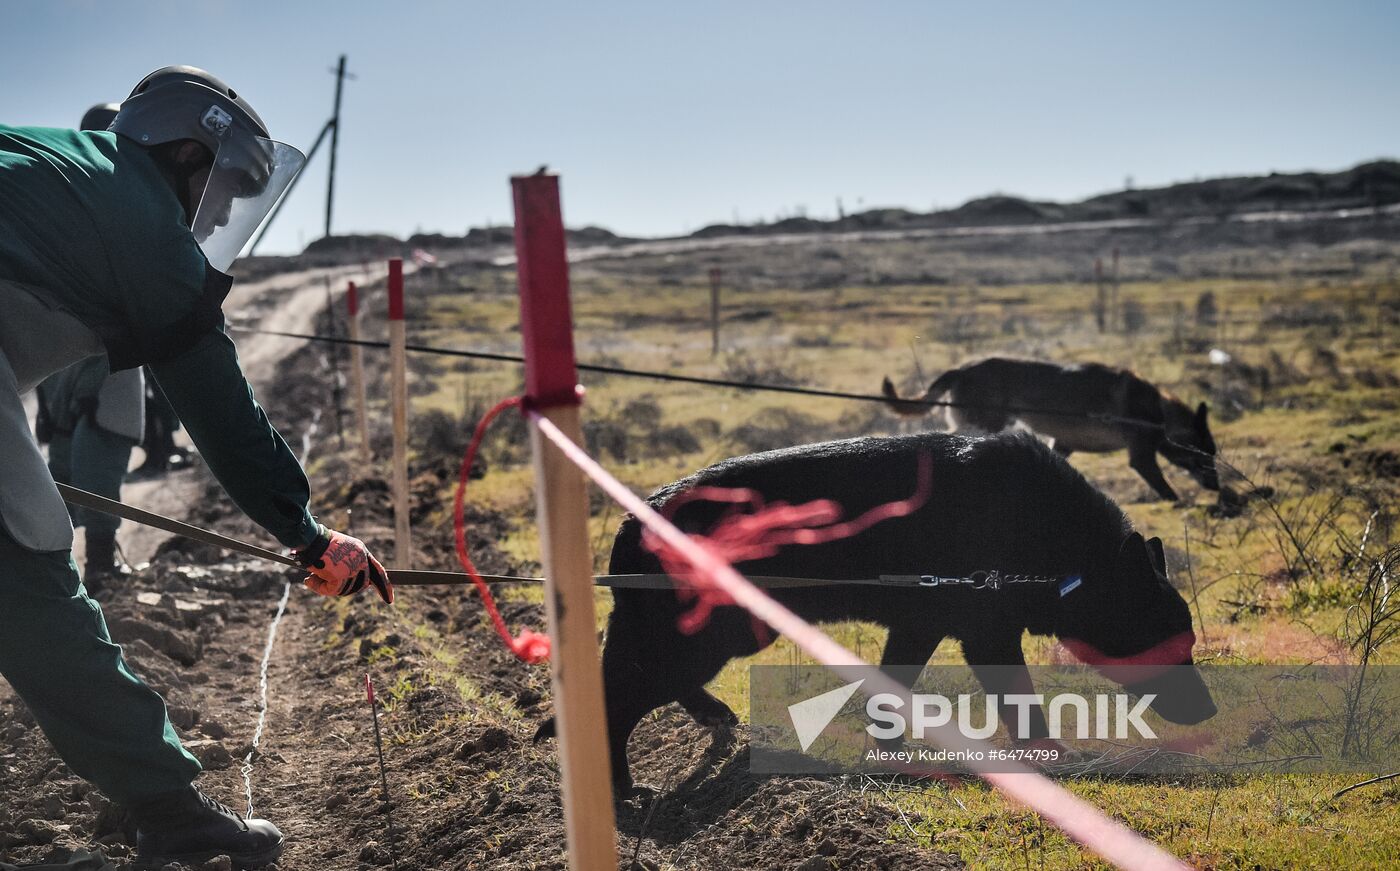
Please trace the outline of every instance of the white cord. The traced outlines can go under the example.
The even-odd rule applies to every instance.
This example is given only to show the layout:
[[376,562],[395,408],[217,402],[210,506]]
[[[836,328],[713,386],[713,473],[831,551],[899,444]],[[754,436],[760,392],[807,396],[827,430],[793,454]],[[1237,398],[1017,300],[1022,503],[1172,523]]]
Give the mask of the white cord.
[[279,624],[285,612],[289,599],[292,583],[286,582],[277,612],[270,625],[260,669],[259,685],[260,689],[260,699],[259,712],[250,750],[243,761],[241,771],[244,781],[247,800],[247,810],[245,818],[251,819],[253,814],[253,801],[251,777],[253,758],[257,752],[264,730],[267,707],[268,683],[268,671],[272,652]]

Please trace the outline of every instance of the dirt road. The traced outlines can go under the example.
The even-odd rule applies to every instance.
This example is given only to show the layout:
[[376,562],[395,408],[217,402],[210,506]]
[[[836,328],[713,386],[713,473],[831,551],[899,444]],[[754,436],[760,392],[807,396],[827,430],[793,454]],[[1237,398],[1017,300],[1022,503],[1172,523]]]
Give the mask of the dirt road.
[[[358,265],[312,269],[281,274],[260,281],[236,283],[223,308],[229,323],[288,332],[311,332],[317,314],[324,309],[327,299],[327,281],[339,300],[348,281],[363,285],[384,278],[384,272],[376,265],[367,269]],[[198,491],[200,476],[189,470],[150,480],[130,482],[123,487],[124,502],[168,516],[183,517]],[[233,332],[244,371],[255,392],[261,394],[276,376],[278,364],[306,343],[299,340],[260,334]],[[119,532],[119,542],[127,560],[134,564],[146,563],[170,534],[125,522]],[[74,554],[81,560],[82,543],[79,535]],[[404,265],[406,274],[414,270],[412,263]],[[137,450],[133,464],[142,461]]]

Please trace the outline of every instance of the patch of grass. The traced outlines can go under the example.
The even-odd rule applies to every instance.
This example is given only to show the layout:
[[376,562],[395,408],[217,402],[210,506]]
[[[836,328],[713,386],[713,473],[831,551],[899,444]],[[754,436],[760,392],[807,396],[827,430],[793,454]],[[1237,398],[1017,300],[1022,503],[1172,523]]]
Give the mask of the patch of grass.
[[367,665],[372,666],[382,663],[392,665],[397,662],[398,656],[398,652],[394,647],[386,645],[381,645],[371,650],[367,658]]
[[[1273,775],[1242,778],[1206,778],[1163,782],[1155,780],[1121,781],[1075,780],[1063,784],[1072,793],[1099,806],[1186,861],[1205,868],[1389,868],[1400,858],[1400,819],[1395,798],[1377,792],[1331,800],[1332,793],[1354,781],[1345,776],[1305,776]],[[1071,869],[1109,867],[1032,814],[1008,810],[1004,799],[978,781],[952,787],[923,785],[916,789],[890,791],[895,804],[922,817],[914,836],[935,848],[959,854],[971,867]]]
[[[1134,301],[1135,334],[1097,331],[1093,317],[1092,251],[1069,265],[1061,252],[1012,257],[985,250],[977,258],[943,243],[920,240],[842,247],[814,278],[811,252],[801,247],[734,252],[727,267],[720,356],[710,356],[709,287],[685,256],[590,263],[573,271],[576,341],[581,361],[716,377],[734,374],[874,394],[883,376],[918,385],[971,358],[996,354],[1124,365],[1192,404],[1205,399],[1224,459],[1275,495],[1251,500],[1239,517],[1218,517],[1210,510],[1215,498],[1173,467],[1163,466],[1187,505],[1158,503],[1121,454],[1075,455],[1071,463],[1120,504],[1144,533],[1163,537],[1175,579],[1198,617],[1198,660],[1249,663],[1339,661],[1348,655],[1337,634],[1359,585],[1343,562],[1371,511],[1381,509],[1373,544],[1393,542],[1400,485],[1373,459],[1400,446],[1400,326],[1386,315],[1400,288],[1380,267],[1340,280],[1323,272],[1352,265],[1339,246],[1309,251],[1309,260],[1285,264],[1270,255],[1213,251],[1178,257],[1178,278],[1127,252],[1120,298]],[[1376,788],[1330,800],[1346,777],[1281,775],[1208,780],[1069,781],[1066,786],[1198,866],[1211,868],[1394,867],[1400,860],[1400,790]],[[783,444],[895,432],[901,424],[874,408],[832,400],[582,374],[589,393],[584,419],[597,424],[602,454],[617,477],[640,494],[732,454]],[[1013,808],[978,782],[959,787],[894,788],[878,797],[922,818],[914,833],[898,826],[890,838],[915,838],[985,868],[1096,868],[1099,864],[1033,815]],[[517,308],[511,286],[493,276],[474,292],[431,295],[413,338],[429,343],[518,353]],[[506,444],[468,496],[509,515],[515,527],[499,546],[516,562],[539,562],[528,451],[523,444]],[[519,368],[486,364],[427,369],[413,406],[459,418],[466,409],[520,390]],[[435,686],[451,686],[475,718],[517,717],[512,701],[482,696],[447,641],[427,632],[414,640],[429,653],[424,666]],[[804,662],[795,646],[782,639],[757,656],[728,664],[710,688],[747,719],[749,666]],[[1304,545],[1304,576],[1279,518],[1303,521],[1324,490],[1346,494]],[[869,659],[878,659],[885,630],[866,623],[826,626],[835,639]],[[589,530],[600,572],[621,512],[594,497]],[[504,601],[542,602],[542,587],[522,586],[499,590]],[[1026,639],[1028,660],[1046,663],[1053,653],[1049,641]],[[1214,298],[1215,318],[1197,320],[1196,302],[1207,292]],[[943,644],[936,662],[961,662],[956,644]],[[612,600],[600,590],[595,600],[601,629]],[[1230,354],[1232,366],[1213,365],[1206,355],[1214,347]],[[1386,649],[1373,661],[1400,663],[1400,649]],[[1221,278],[1227,271],[1258,273],[1259,278]],[[941,429],[941,417],[917,425]],[[1224,269],[1231,256],[1246,266]]]

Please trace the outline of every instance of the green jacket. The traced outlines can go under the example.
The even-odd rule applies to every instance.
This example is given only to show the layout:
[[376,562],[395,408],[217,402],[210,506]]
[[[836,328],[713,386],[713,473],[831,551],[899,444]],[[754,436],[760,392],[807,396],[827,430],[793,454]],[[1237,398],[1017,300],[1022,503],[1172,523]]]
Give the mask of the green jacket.
[[216,477],[243,511],[287,546],[300,547],[314,539],[317,527],[308,510],[309,484],[300,464],[265,415],[241,371],[234,345],[223,329],[222,303],[232,280],[209,267],[185,221],[184,212],[157,164],[135,143],[113,133],[0,126],[0,278],[20,282],[45,295],[47,304],[67,311],[103,339],[113,371],[147,364]]

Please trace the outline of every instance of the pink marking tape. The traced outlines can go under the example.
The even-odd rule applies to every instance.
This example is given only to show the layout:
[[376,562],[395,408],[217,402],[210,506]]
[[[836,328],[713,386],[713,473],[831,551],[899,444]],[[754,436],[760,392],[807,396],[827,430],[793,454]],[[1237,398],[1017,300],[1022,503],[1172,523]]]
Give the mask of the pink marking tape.
[[[751,584],[713,549],[683,533],[611,475],[547,419],[528,409],[527,413],[538,429],[592,480],[647,527],[648,531],[693,567],[695,583],[717,586],[735,603],[794,642],[809,655],[848,682],[863,681],[860,690],[868,696],[885,693],[894,694],[912,705],[907,688],[877,671],[857,656]],[[1189,866],[1043,776],[1026,767],[1014,772],[993,772],[974,762],[970,765],[979,775],[1007,796],[1041,815],[1083,846],[1121,868],[1151,871],[1182,871]],[[951,725],[933,729],[933,742],[949,750],[989,750],[991,745],[963,737]]]

